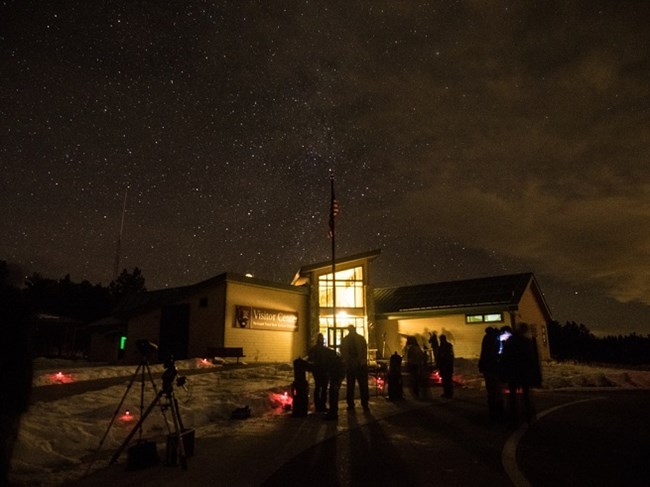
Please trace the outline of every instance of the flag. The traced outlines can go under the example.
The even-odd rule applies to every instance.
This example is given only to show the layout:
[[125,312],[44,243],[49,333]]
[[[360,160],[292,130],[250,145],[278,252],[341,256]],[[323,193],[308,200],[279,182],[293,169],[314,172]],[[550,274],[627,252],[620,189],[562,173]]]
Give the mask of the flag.
[[332,174],[331,179],[331,200],[330,204],[329,225],[329,238],[334,238],[335,232],[335,218],[339,215],[340,211],[339,203],[335,196],[334,185],[334,178]]

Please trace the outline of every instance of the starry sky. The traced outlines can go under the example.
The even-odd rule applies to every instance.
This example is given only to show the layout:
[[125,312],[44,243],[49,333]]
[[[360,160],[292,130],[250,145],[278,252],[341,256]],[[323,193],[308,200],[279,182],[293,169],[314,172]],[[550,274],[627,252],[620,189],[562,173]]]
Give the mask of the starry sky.
[[370,278],[376,288],[534,271],[556,320],[583,322],[595,333],[650,333],[650,2],[625,0],[529,1],[250,1],[26,0],[0,3],[0,235],[0,259],[20,264],[26,272],[108,285],[113,278],[117,239],[122,228],[120,268],[142,268],[148,289],[191,284],[226,271],[287,283],[301,266],[328,259],[329,170],[333,170],[341,213],[337,220],[337,257],[381,248]]

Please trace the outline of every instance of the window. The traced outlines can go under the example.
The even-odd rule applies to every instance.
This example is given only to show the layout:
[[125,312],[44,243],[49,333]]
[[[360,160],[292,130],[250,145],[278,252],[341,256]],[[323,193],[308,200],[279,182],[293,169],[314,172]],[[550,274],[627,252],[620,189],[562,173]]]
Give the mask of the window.
[[481,323],[485,320],[483,320],[483,315],[466,315],[466,323]]
[[490,313],[488,314],[482,314],[466,315],[466,324],[487,323],[500,323],[504,322],[502,313]]
[[503,317],[502,313],[495,313],[491,314],[488,314],[484,315],[484,321],[487,322],[503,322]]
[[[363,277],[362,266],[350,269],[337,271],[335,284],[336,286],[336,307],[351,308],[364,308]],[[323,307],[333,307],[333,292],[332,273],[319,276],[319,304]]]

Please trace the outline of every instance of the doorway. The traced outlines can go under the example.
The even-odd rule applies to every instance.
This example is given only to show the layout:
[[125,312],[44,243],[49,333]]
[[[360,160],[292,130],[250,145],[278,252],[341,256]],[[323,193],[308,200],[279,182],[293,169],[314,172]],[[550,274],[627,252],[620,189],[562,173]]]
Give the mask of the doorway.
[[180,360],[188,358],[189,323],[190,311],[190,304],[169,305],[162,308],[160,324],[160,340],[158,352],[158,359],[163,362],[167,360],[171,357],[175,360]]

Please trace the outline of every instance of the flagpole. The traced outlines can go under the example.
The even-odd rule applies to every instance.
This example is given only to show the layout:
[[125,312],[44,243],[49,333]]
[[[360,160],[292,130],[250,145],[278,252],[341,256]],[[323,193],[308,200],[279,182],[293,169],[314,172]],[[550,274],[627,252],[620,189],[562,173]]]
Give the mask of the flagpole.
[[332,277],[333,317],[334,339],[336,340],[337,333],[336,308],[337,303],[336,300],[336,266],[335,262],[336,248],[335,215],[334,211],[335,211],[334,205],[336,204],[335,200],[334,181],[334,176],[333,171],[330,171],[331,194],[330,211],[330,221],[331,243],[331,250],[332,260],[331,264],[332,268]]

